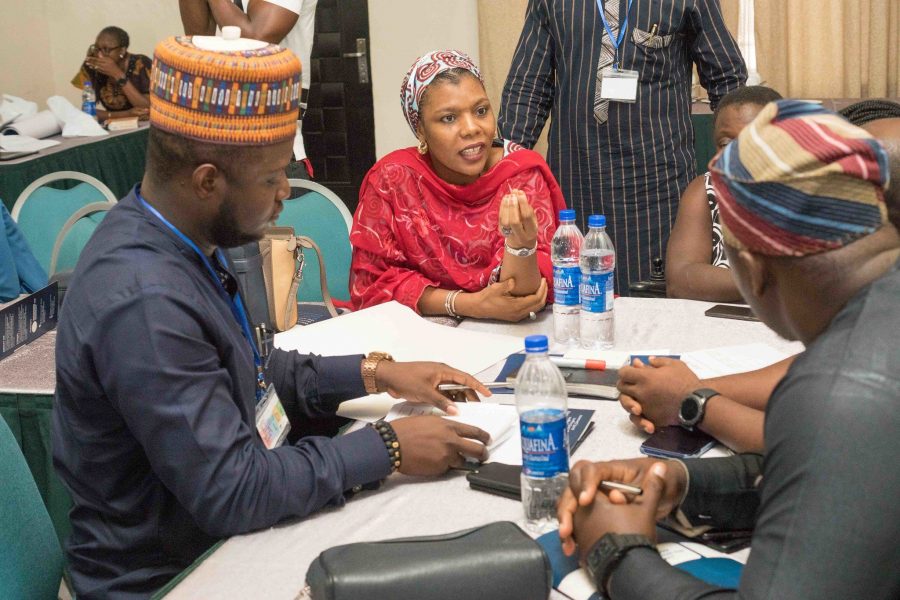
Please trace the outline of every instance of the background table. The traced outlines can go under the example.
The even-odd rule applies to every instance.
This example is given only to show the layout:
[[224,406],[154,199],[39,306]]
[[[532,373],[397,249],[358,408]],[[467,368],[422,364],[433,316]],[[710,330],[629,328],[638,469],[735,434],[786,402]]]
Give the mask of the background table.
[[56,333],[54,329],[27,345],[21,347],[0,362],[0,414],[7,422],[22,450],[61,542],[70,532],[68,512],[72,505],[71,497],[53,469],[50,436],[50,424],[55,385],[55,367],[54,356]]
[[[165,596],[168,600],[194,597],[295,599],[304,585],[307,566],[322,551],[335,545],[359,541],[446,533],[500,520],[523,521],[520,502],[469,489],[463,472],[453,471],[439,478],[415,478],[402,475],[391,476],[380,490],[360,494],[341,508],[323,510],[313,516],[251,534],[233,537],[205,557]],[[678,353],[721,346],[762,342],[789,353],[799,351],[800,345],[783,341],[761,323],[708,318],[702,314],[712,304],[684,300],[623,298],[616,300],[616,350],[668,349]],[[639,456],[639,446],[645,437],[636,430],[616,401],[570,399],[570,407],[594,409],[595,429],[572,459],[600,460]],[[551,331],[552,313],[544,310],[536,321],[514,324],[467,320],[459,326],[464,329],[496,332],[519,336]],[[499,371],[499,364],[484,374],[490,376]],[[511,396],[494,398],[510,402]]]
[[[103,137],[64,138],[57,136],[49,139],[59,140],[61,144],[43,150],[36,154],[9,161],[0,162],[0,197],[10,212],[19,195],[31,182],[44,175],[58,171],[78,171],[95,177],[108,186],[118,199],[125,196],[134,184],[139,182],[143,176],[149,128],[147,122],[141,122],[139,129],[112,133]],[[75,182],[60,184],[63,189],[67,186],[71,187]]]

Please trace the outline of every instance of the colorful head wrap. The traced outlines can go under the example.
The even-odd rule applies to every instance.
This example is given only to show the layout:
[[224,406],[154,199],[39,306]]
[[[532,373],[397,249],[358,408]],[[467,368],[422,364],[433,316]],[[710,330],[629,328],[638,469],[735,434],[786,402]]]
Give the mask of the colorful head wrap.
[[211,143],[250,146],[268,145],[294,138],[296,131],[301,83],[301,63],[291,51],[275,45],[259,43],[255,49],[211,51],[197,46],[189,35],[164,39],[155,49],[151,74],[150,97],[150,124],[159,129],[188,138]]
[[888,156],[871,135],[817,104],[792,100],[782,100],[768,105],[710,165],[713,186],[717,194],[725,241],[731,246],[770,256],[802,256],[839,248],[875,231],[887,222],[884,195],[888,178]]
[[479,70],[470,57],[464,53],[453,50],[428,52],[415,61],[407,73],[401,87],[401,105],[408,123],[415,135],[419,119],[419,105],[424,91],[437,75],[445,71],[456,68],[462,68],[473,74],[484,85],[484,81]]

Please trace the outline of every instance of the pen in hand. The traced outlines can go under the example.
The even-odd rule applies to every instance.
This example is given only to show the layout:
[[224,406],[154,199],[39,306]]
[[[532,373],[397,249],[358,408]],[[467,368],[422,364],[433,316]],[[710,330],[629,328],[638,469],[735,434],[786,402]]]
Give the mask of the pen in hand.
[[600,482],[600,488],[606,489],[607,491],[616,490],[625,493],[635,495],[642,495],[642,488],[618,482],[604,480]]
[[[437,387],[438,391],[460,391],[473,389],[471,387],[463,384],[439,384]],[[488,389],[504,387],[510,388],[514,387],[514,384],[509,382],[479,382]]]

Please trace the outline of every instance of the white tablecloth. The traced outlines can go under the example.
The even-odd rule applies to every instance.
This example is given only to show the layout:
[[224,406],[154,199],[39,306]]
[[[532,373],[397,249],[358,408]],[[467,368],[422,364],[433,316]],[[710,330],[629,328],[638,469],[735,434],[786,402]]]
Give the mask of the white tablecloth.
[[[308,565],[320,552],[332,546],[358,541],[446,533],[499,520],[523,521],[520,502],[469,489],[464,472],[454,471],[433,480],[394,475],[377,491],[361,493],[340,509],[326,509],[309,518],[283,524],[271,529],[229,539],[171,592],[167,598],[258,598],[294,600],[303,588]],[[676,300],[621,298],[616,301],[616,349],[630,351],[666,349],[678,353],[721,346],[762,342],[786,352],[800,351],[800,345],[782,340],[760,323],[708,318],[702,314],[712,303]],[[598,460],[639,456],[639,447],[644,438],[633,426],[617,402],[570,399],[571,408],[594,408],[595,430],[572,458]],[[523,335],[551,332],[552,316],[549,310],[542,312],[536,320],[513,325],[469,320],[459,326],[464,329]],[[500,370],[498,365],[482,374],[487,377]]]

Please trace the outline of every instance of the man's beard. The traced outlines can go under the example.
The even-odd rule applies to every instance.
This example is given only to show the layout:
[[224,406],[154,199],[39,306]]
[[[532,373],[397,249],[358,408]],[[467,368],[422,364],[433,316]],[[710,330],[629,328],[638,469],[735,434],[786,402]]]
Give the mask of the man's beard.
[[222,204],[219,211],[212,222],[211,231],[214,243],[219,247],[226,248],[233,248],[257,241],[263,236],[260,234],[249,234],[240,231],[233,208],[232,200],[228,199]]

